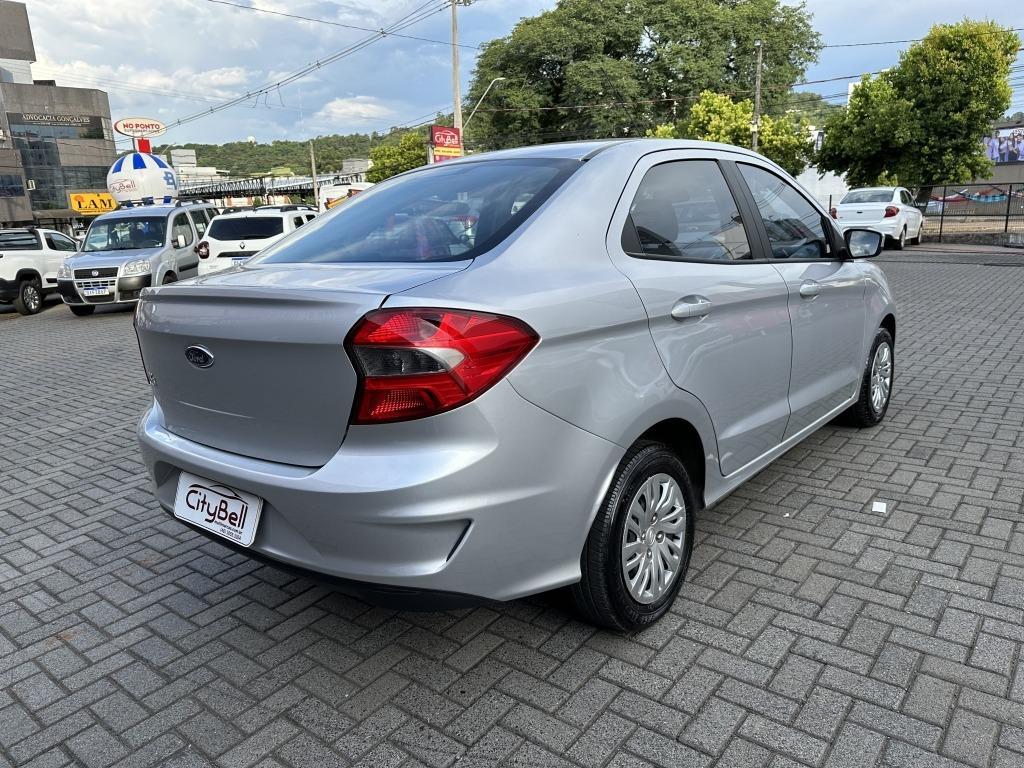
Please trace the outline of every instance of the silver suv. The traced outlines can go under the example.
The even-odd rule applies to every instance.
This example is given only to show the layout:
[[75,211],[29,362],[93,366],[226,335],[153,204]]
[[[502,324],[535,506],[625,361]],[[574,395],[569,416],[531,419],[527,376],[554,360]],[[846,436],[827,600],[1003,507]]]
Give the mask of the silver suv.
[[860,427],[876,426],[887,412],[893,379],[896,312],[884,273],[867,260],[881,251],[881,234],[865,230],[838,231],[828,214],[780,168],[753,152],[718,144],[644,139],[542,146],[477,156],[409,172],[364,192],[233,270],[145,292],[136,314],[137,334],[155,400],[138,427],[142,449],[161,506],[197,531],[253,557],[313,573],[378,600],[427,607],[483,598],[506,600],[570,584],[581,613],[595,623],[633,631],[668,611],[685,575],[694,541],[694,518],[820,427],[836,418]]
[[58,289],[64,301],[76,316],[90,315],[98,304],[127,303],[137,301],[143,288],[195,276],[198,272],[197,243],[218,210],[208,203],[180,203],[130,207],[97,217],[90,226],[80,253],[66,260],[58,273]]

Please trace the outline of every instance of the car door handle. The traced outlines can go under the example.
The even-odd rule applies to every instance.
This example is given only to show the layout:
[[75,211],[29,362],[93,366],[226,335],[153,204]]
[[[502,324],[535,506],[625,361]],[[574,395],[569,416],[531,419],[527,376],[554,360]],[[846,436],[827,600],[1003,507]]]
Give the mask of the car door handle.
[[821,292],[821,284],[815,281],[808,281],[801,284],[799,291],[800,296],[807,299],[816,297]]
[[702,297],[687,297],[677,302],[673,307],[671,311],[671,316],[677,320],[683,320],[691,318],[698,318],[707,316],[711,312],[713,305],[710,301]]

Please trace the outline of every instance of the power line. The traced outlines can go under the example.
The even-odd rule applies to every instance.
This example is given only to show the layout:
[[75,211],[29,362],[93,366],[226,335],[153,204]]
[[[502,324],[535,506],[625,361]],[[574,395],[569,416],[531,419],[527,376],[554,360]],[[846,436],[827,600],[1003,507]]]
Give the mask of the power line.
[[445,4],[425,12],[424,7],[437,4],[433,2],[423,4],[397,21],[367,37],[322,59],[316,61],[276,82],[270,83],[237,97],[228,100],[206,110],[183,117],[168,123],[168,128],[178,127],[276,90],[296,81],[321,68],[353,54],[372,44],[393,34],[395,30],[404,29],[444,10],[452,0],[448,0]]
[[[850,43],[830,44],[821,46],[822,49],[849,48],[858,47],[903,44],[921,42],[926,38],[912,39],[862,42]],[[1024,27],[1018,28],[1001,29],[997,31],[972,33],[964,36],[986,36],[996,34],[1000,34],[1007,31],[1017,32],[1024,31]]]
[[[375,33],[381,30],[319,18],[305,16],[297,14],[257,7],[244,5],[226,0],[206,0],[211,3],[281,17],[361,31]],[[445,41],[417,36],[394,33],[389,33],[389,36],[402,38],[447,46],[451,46],[451,41]],[[458,47],[476,50],[479,46],[466,44],[457,44]],[[447,7],[449,3],[445,3],[442,8]]]

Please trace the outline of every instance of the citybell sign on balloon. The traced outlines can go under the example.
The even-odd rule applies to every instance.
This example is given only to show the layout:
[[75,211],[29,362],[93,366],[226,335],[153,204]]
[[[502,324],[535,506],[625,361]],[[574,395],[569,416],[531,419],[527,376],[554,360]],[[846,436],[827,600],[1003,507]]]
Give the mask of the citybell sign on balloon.
[[125,205],[170,203],[178,197],[177,177],[174,171],[159,157],[147,153],[135,152],[118,159],[111,167],[107,177],[107,186],[110,193],[118,203]]
[[158,120],[143,118],[124,118],[115,122],[113,126],[114,131],[126,136],[137,138],[151,138],[162,135],[166,132],[166,125]]

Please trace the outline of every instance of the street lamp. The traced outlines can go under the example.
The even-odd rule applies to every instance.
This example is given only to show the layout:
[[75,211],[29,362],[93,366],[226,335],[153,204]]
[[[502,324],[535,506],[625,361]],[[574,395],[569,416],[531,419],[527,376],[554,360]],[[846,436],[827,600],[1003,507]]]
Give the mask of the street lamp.
[[476,105],[463,125],[463,129],[467,126],[492,87],[498,82],[508,80],[504,77],[496,77],[491,81],[478,101]]

